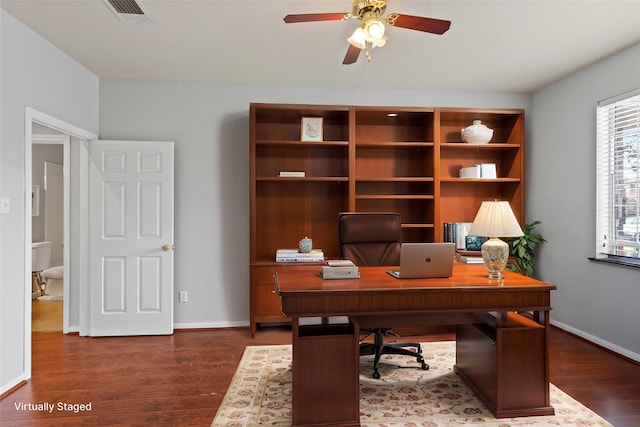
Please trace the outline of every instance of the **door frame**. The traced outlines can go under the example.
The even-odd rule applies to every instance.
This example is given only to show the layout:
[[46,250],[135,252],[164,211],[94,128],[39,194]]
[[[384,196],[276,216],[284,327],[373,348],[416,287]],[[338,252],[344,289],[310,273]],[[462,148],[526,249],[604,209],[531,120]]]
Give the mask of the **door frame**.
[[[79,208],[78,212],[80,239],[78,275],[81,283],[87,283],[89,278],[88,231],[88,166],[89,162],[88,147],[89,141],[98,139],[98,135],[86,130],[29,107],[25,107],[24,164],[25,174],[24,178],[25,186],[25,220],[24,237],[25,247],[24,260],[24,314],[24,374],[27,379],[31,377],[32,359],[31,361],[32,345],[31,337],[32,329],[31,290],[31,241],[32,237],[31,198],[32,174],[32,124],[37,123],[51,128],[76,138],[80,140],[80,144],[78,164],[80,187],[78,204]],[[79,314],[80,336],[88,330],[88,290],[79,287]]]

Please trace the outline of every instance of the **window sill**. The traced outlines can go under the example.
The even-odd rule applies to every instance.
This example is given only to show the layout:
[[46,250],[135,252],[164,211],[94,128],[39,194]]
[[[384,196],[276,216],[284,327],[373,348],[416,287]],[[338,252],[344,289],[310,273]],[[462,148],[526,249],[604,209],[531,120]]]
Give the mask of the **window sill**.
[[640,258],[619,257],[613,256],[609,256],[605,258],[599,258],[591,257],[587,258],[591,261],[603,263],[610,264],[620,265],[635,268],[640,268]]

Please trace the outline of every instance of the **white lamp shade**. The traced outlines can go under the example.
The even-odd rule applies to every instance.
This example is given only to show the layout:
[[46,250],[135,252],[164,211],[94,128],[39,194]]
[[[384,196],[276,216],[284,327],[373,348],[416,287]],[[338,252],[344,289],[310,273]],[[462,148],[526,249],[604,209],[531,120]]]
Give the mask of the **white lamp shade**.
[[497,201],[483,201],[469,230],[469,235],[487,237],[518,237],[524,234],[508,202],[495,200]]

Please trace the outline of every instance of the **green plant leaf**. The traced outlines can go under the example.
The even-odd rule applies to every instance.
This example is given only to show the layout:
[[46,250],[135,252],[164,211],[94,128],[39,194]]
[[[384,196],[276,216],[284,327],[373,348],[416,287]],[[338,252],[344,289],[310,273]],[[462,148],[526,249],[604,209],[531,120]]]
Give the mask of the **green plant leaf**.
[[516,258],[509,265],[509,270],[529,276],[531,276],[535,269],[535,248],[540,244],[547,241],[539,234],[533,231],[536,227],[541,224],[541,221],[534,221],[524,226],[523,235],[512,239],[507,239],[510,246],[510,252],[511,256]]

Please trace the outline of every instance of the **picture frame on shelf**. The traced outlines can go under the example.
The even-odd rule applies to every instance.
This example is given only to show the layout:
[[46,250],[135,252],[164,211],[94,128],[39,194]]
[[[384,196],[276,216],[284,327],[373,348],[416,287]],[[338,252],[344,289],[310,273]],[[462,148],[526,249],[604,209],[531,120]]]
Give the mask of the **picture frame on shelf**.
[[301,134],[301,141],[323,141],[323,117],[302,117]]
[[483,242],[483,237],[481,236],[469,236],[469,235],[465,237],[465,249],[468,251],[481,251],[481,249]]

